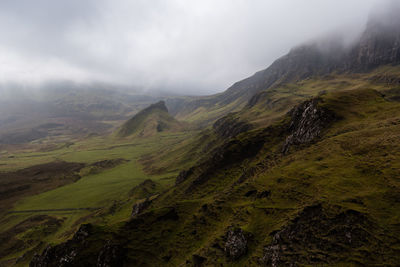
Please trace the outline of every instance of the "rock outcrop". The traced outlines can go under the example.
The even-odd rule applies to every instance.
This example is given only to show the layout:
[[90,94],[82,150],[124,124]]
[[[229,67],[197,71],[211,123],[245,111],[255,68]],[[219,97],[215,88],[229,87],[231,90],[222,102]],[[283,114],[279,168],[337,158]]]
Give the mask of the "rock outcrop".
[[241,133],[245,132],[251,129],[252,127],[251,125],[245,122],[239,120],[233,117],[234,114],[230,114],[218,120],[213,124],[213,128],[216,133],[221,137],[227,139],[233,138],[240,134]]
[[367,24],[366,30],[361,37],[359,43],[355,46],[351,52],[347,69],[351,70],[366,71],[378,66],[388,64],[400,64],[400,19],[399,15],[400,9],[400,5],[397,1],[393,1],[390,8],[381,11],[371,15]]
[[[306,207],[301,213],[286,226],[282,229],[273,233],[272,242],[264,248],[264,255],[261,262],[267,266],[295,266],[304,264],[307,265],[323,265],[327,263],[339,262],[342,260],[348,261],[351,255],[364,255],[360,257],[370,257],[376,259],[380,258],[376,255],[384,255],[385,246],[382,240],[376,237],[372,234],[377,228],[368,217],[364,214],[354,210],[349,210],[341,211],[339,207],[332,207],[328,210],[319,204],[312,206]],[[364,244],[376,243],[376,251],[370,252],[361,250]],[[370,253],[376,253],[374,256]]]
[[232,228],[231,230],[230,228],[226,234],[225,252],[227,257],[231,260],[236,260],[247,253],[249,239],[248,241],[248,234],[244,232],[241,228]]
[[319,106],[320,98],[313,98],[313,99],[306,101],[299,105],[293,108],[289,113],[291,119],[289,127],[289,131],[290,135],[286,139],[282,149],[282,153],[284,154],[288,153],[291,146],[295,145],[306,144],[311,142],[321,135],[322,131],[331,123],[335,120],[335,114],[331,111],[323,107]]
[[[75,234],[72,239],[64,243],[54,246],[49,246],[45,249],[41,255],[35,255],[30,264],[30,267],[36,267],[59,266],[85,266],[85,261],[82,261],[80,255],[86,246],[86,239],[93,234],[92,233],[93,228],[91,224],[83,224]],[[88,259],[87,257],[88,262],[93,262],[93,259]]]
[[123,266],[123,262],[125,254],[124,250],[121,246],[117,244],[113,244],[109,239],[101,250],[100,250],[97,261],[97,267],[116,267]]
[[131,217],[134,217],[138,215],[144,211],[145,209],[149,207],[152,201],[148,198],[143,201],[135,203],[132,209]]
[[189,176],[191,176],[194,172],[194,167],[189,168],[188,170],[184,170],[179,173],[176,179],[175,184],[176,185],[180,184],[189,178]]

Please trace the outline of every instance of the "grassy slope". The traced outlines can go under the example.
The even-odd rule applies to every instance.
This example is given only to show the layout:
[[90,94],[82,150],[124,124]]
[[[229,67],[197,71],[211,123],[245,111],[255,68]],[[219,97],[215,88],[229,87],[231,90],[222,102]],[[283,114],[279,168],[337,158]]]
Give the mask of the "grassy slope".
[[[347,91],[351,90],[367,88],[379,91],[390,97],[390,94],[395,93],[400,87],[395,84],[388,84],[382,81],[386,77],[396,77],[400,76],[400,67],[387,66],[383,66],[369,73],[359,74],[332,74],[328,76],[305,80],[295,83],[277,87],[271,88],[258,94],[258,98],[252,106],[248,105],[241,109],[232,109],[236,112],[230,115],[237,120],[252,124],[254,128],[263,128],[277,121],[283,116],[295,105],[319,94],[325,92]],[[227,140],[219,140],[210,125],[206,130],[202,131],[192,139],[182,142],[179,146],[171,147],[161,153],[154,154],[148,157],[148,161],[143,161],[149,171],[153,171],[179,169],[187,169],[192,164],[211,151],[217,145]],[[195,114],[188,113],[184,119],[201,123],[205,117],[209,116],[209,110],[204,110]],[[214,107],[224,114],[229,113],[229,107]],[[172,157],[169,155],[176,155],[176,157]],[[214,111],[210,111],[212,116]]]
[[[276,122],[294,104],[322,91],[340,91],[357,90],[353,93],[326,95],[327,103],[345,119],[335,124],[329,131],[323,141],[285,157],[271,160],[271,156],[279,150],[281,139],[268,142],[257,157],[216,171],[211,180],[191,194],[184,193],[185,184],[176,189],[172,189],[155,202],[153,207],[156,214],[162,212],[164,206],[176,206],[181,217],[179,223],[158,223],[146,226],[147,235],[140,235],[140,231],[127,233],[132,237],[132,247],[139,247],[143,253],[153,251],[153,256],[144,259],[147,263],[156,264],[164,263],[161,256],[171,256],[170,266],[182,263],[194,253],[205,255],[208,248],[217,256],[208,260],[227,263],[221,252],[211,247],[214,242],[224,243],[220,240],[229,225],[235,224],[253,233],[256,239],[250,246],[250,253],[234,265],[255,264],[253,256],[261,256],[263,246],[268,243],[270,232],[280,228],[303,207],[318,201],[326,202],[366,212],[382,226],[399,237],[399,231],[393,223],[399,219],[398,208],[392,197],[398,190],[398,180],[392,177],[399,177],[399,148],[396,142],[400,131],[397,121],[400,116],[398,103],[385,100],[370,91],[357,91],[358,88],[372,88],[384,91],[390,88],[384,84],[372,82],[374,77],[384,74],[398,75],[399,69],[384,67],[368,75],[350,76],[340,75],[311,80],[275,89],[267,94],[264,99],[273,99],[275,104],[266,108],[265,102],[259,101],[254,107],[245,109],[237,115],[242,119],[251,122],[261,128]],[[78,162],[95,162],[103,159],[124,158],[132,161],[102,173],[84,177],[77,183],[26,199],[17,205],[14,209],[33,209],[69,207],[108,206],[115,200],[119,201],[119,209],[113,216],[103,211],[95,212],[49,213],[60,218],[66,218],[61,229],[54,234],[41,238],[46,242],[60,242],[68,238],[78,226],[77,222],[89,221],[110,225],[129,219],[132,204],[135,199],[128,196],[128,191],[148,177],[161,182],[166,186],[172,182],[178,171],[189,167],[201,158],[207,158],[210,151],[206,145],[212,143],[211,148],[220,144],[211,130],[207,130],[209,136],[205,138],[191,134],[165,134],[139,140],[135,139],[119,141],[112,139],[94,138],[80,142],[74,145],[47,152],[27,151],[0,158],[3,169],[16,169],[57,159]],[[153,176],[143,173],[136,161],[149,153],[153,154],[149,161],[159,175]],[[261,166],[259,172],[241,186],[231,184],[247,169],[257,165]],[[252,189],[273,191],[271,199],[249,199],[243,195]],[[6,229],[32,215],[30,214],[11,215],[0,223]],[[201,206],[208,203],[216,216],[201,212]],[[207,118],[207,112],[199,113],[191,119]],[[205,218],[206,224],[199,224],[199,218]],[[358,98],[368,92],[366,100]],[[139,254],[131,258],[142,257],[146,254]],[[160,234],[163,230],[170,233],[166,235]],[[264,158],[270,158],[267,166]],[[191,234],[196,229],[197,235]]]
[[[287,156],[281,157],[280,150],[283,139],[265,139],[264,149],[255,157],[244,161],[221,166],[212,173],[206,183],[197,187],[194,191],[186,192],[191,180],[166,194],[154,204],[152,212],[162,213],[161,207],[175,206],[181,218],[172,225],[149,224],[152,220],[151,215],[144,214],[142,218],[147,221],[147,226],[141,226],[137,231],[125,233],[131,235],[131,247],[148,253],[151,246],[151,256],[141,261],[140,256],[131,255],[135,260],[152,265],[164,264],[174,266],[184,263],[186,259],[190,261],[193,254],[199,254],[208,258],[207,263],[211,265],[222,263],[234,266],[257,265],[257,258],[262,257],[263,247],[271,241],[270,233],[279,229],[305,207],[317,203],[332,206],[336,205],[344,209],[350,208],[367,214],[379,229],[377,234],[389,233],[398,240],[400,236],[400,229],[398,225],[400,207],[397,196],[400,191],[400,165],[398,160],[400,156],[400,148],[397,141],[400,136],[400,103],[387,101],[376,92],[371,90],[356,90],[331,94],[324,97],[326,106],[338,113],[343,119],[332,126],[326,133],[322,140],[309,147],[300,148]],[[229,262],[214,244],[224,245],[223,237],[229,225],[236,225],[253,234],[255,240],[251,242],[248,255],[235,262]],[[361,252],[371,255],[381,264],[395,265],[399,259],[393,256],[398,252],[391,252],[383,259],[378,254],[372,242],[371,244],[347,255],[347,261],[342,264],[359,263],[368,263]],[[235,185],[236,180],[243,174],[243,170],[252,166],[260,166],[254,177],[250,173],[247,182],[241,185]],[[244,196],[251,190],[271,190],[271,197],[258,199]],[[398,241],[393,243],[391,249],[399,249]],[[163,261],[162,256],[172,256],[169,262]],[[143,230],[150,234],[141,237],[139,232]],[[201,209],[204,204],[208,204],[208,210]]]
[[[128,195],[131,189],[148,178],[152,179],[160,184],[162,188],[169,184],[173,183],[177,173],[165,173],[158,175],[149,175],[143,172],[141,167],[137,162],[138,158],[144,154],[173,145],[190,136],[191,132],[161,134],[145,139],[124,140],[112,138],[97,137],[78,142],[71,146],[46,152],[39,152],[32,147],[19,151],[13,151],[12,157],[4,157],[0,159],[1,164],[4,164],[3,171],[13,170],[56,160],[63,160],[73,162],[92,163],[107,159],[123,158],[130,161],[96,174],[90,174],[85,168],[81,172],[81,178],[78,182],[30,197],[24,199],[12,207],[12,211],[53,209],[68,209],[77,208],[100,207],[107,211],[116,200],[119,204],[118,211],[111,217],[106,215],[93,218],[93,214],[99,214],[99,212],[83,211],[57,211],[22,213],[11,214],[0,219],[0,227],[6,232],[12,227],[25,220],[41,214],[48,215],[64,220],[60,228],[50,235],[44,235],[39,229],[36,234],[40,236],[28,247],[23,246],[7,258],[19,256],[36,245],[39,240],[47,242],[61,242],[70,237],[79,225],[85,221],[91,221],[95,220],[99,223],[109,221],[118,221],[121,215],[123,219],[130,215],[132,203],[135,198]],[[28,242],[30,239],[19,233],[20,238]],[[38,226],[33,225],[32,229]]]

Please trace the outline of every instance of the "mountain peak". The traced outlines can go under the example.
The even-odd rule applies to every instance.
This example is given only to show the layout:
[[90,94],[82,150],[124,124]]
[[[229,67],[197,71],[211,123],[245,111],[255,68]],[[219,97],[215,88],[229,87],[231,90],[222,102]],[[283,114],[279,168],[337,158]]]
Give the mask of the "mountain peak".
[[182,124],[170,115],[164,101],[159,101],[142,110],[135,115],[121,126],[121,127],[117,133],[117,136],[121,137],[125,137],[133,135],[144,137],[155,135],[157,132],[161,132],[169,130],[178,130],[182,128]]
[[143,110],[142,111],[142,112],[149,111],[157,109],[165,112],[168,113],[168,110],[166,106],[165,101],[161,101],[163,100],[160,101],[156,103],[152,104],[148,107]]

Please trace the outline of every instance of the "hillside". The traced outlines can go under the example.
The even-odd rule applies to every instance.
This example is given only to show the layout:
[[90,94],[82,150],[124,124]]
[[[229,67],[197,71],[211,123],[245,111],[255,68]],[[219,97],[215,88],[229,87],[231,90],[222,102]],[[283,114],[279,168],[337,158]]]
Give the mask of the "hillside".
[[46,250],[41,256],[34,259],[33,266],[41,264],[54,264],[66,255],[74,254],[69,263],[80,266],[93,261],[113,262],[129,266],[180,265],[198,266],[199,262],[206,265],[258,265],[277,266],[293,264],[355,265],[378,264],[394,267],[399,260],[400,227],[396,223],[400,215],[398,199],[400,170],[398,162],[400,148],[395,140],[400,136],[400,129],[398,124],[400,107],[399,103],[390,101],[376,90],[359,89],[326,94],[304,102],[294,108],[277,122],[265,128],[242,133],[214,149],[195,165],[178,176],[175,186],[152,199],[145,200],[134,205],[131,219],[111,231],[91,224],[82,226],[71,241]]
[[104,84],[82,85],[64,82],[54,82],[44,85],[40,88],[33,89],[30,93],[17,86],[0,90],[0,144],[25,144],[33,141],[43,143],[57,141],[63,142],[84,137],[90,134],[103,135],[112,131],[124,121],[153,102],[159,101],[160,97],[145,96],[132,93],[126,93],[120,88],[114,88]]
[[172,117],[169,113],[164,101],[160,101],[160,102],[153,104],[139,112],[121,126],[117,133],[117,136],[122,137],[132,136],[147,137],[152,136],[159,132],[178,131],[184,128],[182,124]]
[[207,124],[214,121],[227,113],[241,110],[255,94],[264,91],[273,90],[287,84],[325,76],[333,73],[346,74],[358,74],[367,73],[377,67],[390,64],[395,65],[400,63],[400,20],[397,14],[400,9],[399,5],[394,3],[394,7],[382,14],[371,16],[362,35],[350,45],[345,45],[337,35],[325,40],[318,40],[294,48],[286,55],[278,59],[266,69],[258,72],[252,76],[236,83],[222,93],[210,96],[166,102],[170,107],[171,113],[181,120],[196,121],[202,124]]
[[400,21],[394,8],[383,15],[371,17],[362,36],[348,47],[338,42],[325,41],[309,43],[293,49],[266,69],[234,85],[221,94],[203,97],[170,98],[144,108],[120,126],[113,135],[88,136],[68,145],[46,150],[39,144],[19,147],[5,146],[0,155],[0,183],[4,188],[0,201],[0,241],[0,266],[183,266],[397,266],[400,261],[400,54]]

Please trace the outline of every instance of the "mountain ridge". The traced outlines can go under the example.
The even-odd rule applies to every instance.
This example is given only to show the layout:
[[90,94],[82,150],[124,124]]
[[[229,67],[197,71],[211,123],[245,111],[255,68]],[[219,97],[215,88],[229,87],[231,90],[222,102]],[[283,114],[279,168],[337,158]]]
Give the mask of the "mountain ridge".
[[[365,29],[359,39],[349,45],[345,45],[341,42],[323,40],[301,45],[290,50],[290,52],[274,61],[268,68],[257,72],[253,75],[234,84],[223,92],[215,95],[180,101],[176,103],[167,100],[167,105],[171,105],[172,114],[182,120],[192,120],[205,110],[209,113],[209,117],[205,119],[200,118],[198,121],[202,124],[207,124],[230,112],[237,111],[244,107],[256,93],[278,87],[283,84],[302,80],[316,76],[324,76],[334,72],[343,73],[364,73],[383,65],[398,65],[400,61],[400,19],[395,15],[400,9],[399,5],[395,5],[394,8],[378,16],[370,16]],[[387,16],[391,17],[387,23]]]

